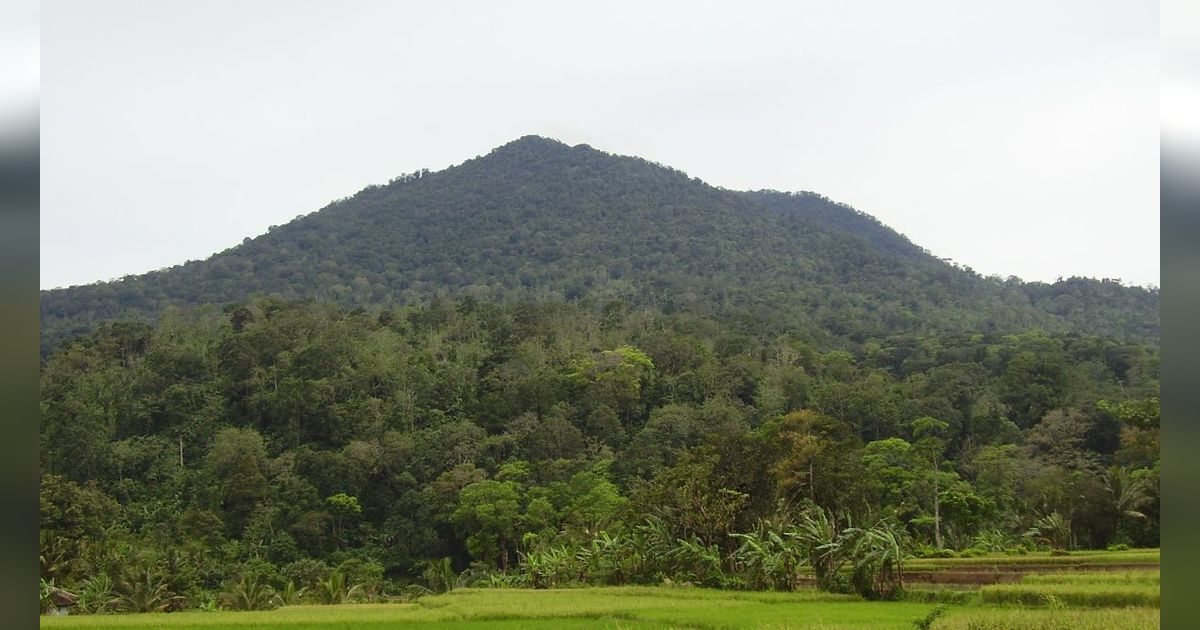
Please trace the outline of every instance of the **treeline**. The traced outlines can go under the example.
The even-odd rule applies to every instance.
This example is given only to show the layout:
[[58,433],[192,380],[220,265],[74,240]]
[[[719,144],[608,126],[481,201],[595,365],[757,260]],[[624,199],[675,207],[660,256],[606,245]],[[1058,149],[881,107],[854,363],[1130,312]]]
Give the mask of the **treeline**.
[[[919,555],[1042,547],[1158,546],[1158,350],[1084,335],[975,333],[934,336],[905,335],[825,346],[787,334],[749,334],[733,323],[612,301],[596,307],[559,301],[491,304],[468,299],[371,312],[322,303],[263,300],[228,308],[167,312],[155,326],[136,322],[107,323],[48,357],[42,368],[41,574],[46,581],[85,595],[85,610],[241,606],[266,592],[321,601],[383,596],[415,583],[430,586],[469,568],[482,582],[530,576],[545,556],[632,538],[652,522],[660,537],[738,577],[722,586],[776,587],[778,577],[746,578],[748,535],[770,538],[821,514],[840,531],[879,524]],[[644,562],[626,581],[690,578]]]

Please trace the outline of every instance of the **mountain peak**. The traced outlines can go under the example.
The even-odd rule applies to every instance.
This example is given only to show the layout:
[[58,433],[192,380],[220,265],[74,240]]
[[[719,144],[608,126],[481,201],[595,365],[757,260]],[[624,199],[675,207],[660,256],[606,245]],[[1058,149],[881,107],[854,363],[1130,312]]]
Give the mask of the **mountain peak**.
[[557,139],[535,135],[525,135],[502,145],[492,150],[488,155],[505,154],[518,154],[541,155],[563,154],[569,152],[573,147]]

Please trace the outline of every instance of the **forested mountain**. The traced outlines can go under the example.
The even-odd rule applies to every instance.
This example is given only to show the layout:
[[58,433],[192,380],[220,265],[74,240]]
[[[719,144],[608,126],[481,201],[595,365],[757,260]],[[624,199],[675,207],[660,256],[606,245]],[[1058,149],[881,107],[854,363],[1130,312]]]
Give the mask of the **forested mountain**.
[[652,163],[530,137],[440,173],[422,173],[362,192],[210,259],[122,281],[43,293],[46,357],[41,368],[41,557],[43,582],[78,592],[83,611],[205,609],[380,598],[461,584],[529,585],[687,582],[730,588],[795,588],[800,571],[814,574],[820,588],[894,598],[903,589],[884,560],[856,564],[846,555],[883,539],[893,554],[946,555],[1159,544],[1159,368],[1157,292],[1078,278],[1050,285],[984,278],[941,261],[862,213],[811,194],[724,191]]
[[587,300],[598,305],[618,298],[632,305],[714,316],[823,340],[861,341],[896,333],[970,331],[1017,332],[1033,328],[1054,332],[1084,332],[1122,339],[1154,342],[1158,335],[1158,292],[1103,281],[1072,279],[1052,285],[986,278],[938,259],[866,214],[812,193],[738,192],[715,188],[672,168],[530,135],[446,171],[414,173],[362,191],[208,259],[118,281],[42,292],[43,351],[65,338],[92,329],[98,321],[127,317],[152,318],[168,305],[227,304],[257,295],[330,301],[346,306],[386,306],[421,303],[438,294],[492,301],[535,299]]

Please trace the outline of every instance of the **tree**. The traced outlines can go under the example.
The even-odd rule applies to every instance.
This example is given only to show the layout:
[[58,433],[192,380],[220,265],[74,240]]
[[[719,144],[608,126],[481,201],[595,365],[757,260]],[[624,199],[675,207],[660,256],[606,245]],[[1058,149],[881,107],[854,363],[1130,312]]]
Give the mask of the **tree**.
[[933,517],[934,523],[935,543],[938,550],[943,547],[941,528],[939,485],[942,460],[947,444],[946,436],[949,426],[946,422],[928,416],[915,419],[912,424],[912,432],[915,439],[914,447],[931,467]]
[[738,514],[749,499],[749,495],[726,485],[726,480],[716,473],[719,463],[719,455],[712,448],[701,448],[688,452],[676,466],[661,471],[647,484],[639,488],[633,495],[633,504],[639,511],[656,515],[672,527],[677,538],[696,536],[706,545],[722,542],[731,533]]
[[232,530],[239,532],[269,488],[264,472],[266,449],[261,435],[252,429],[226,428],[218,432],[209,451],[206,461],[207,466],[215,475],[222,485],[222,504],[228,516],[228,522]]
[[1142,511],[1153,499],[1152,490],[1149,478],[1150,471],[1144,469],[1133,471],[1120,467],[1111,467],[1104,473],[1104,482],[1111,504],[1111,509],[1115,513],[1114,536],[1119,540],[1123,537],[1122,524],[1125,519],[1145,520],[1148,516]]
[[887,506],[894,508],[912,506],[913,491],[915,483],[919,478],[917,472],[920,468],[911,444],[900,438],[890,438],[869,443],[862,449],[861,458],[863,469],[861,483],[864,488],[868,505],[880,508]]
[[463,488],[459,495],[459,505],[452,515],[453,522],[468,536],[467,545],[470,552],[477,559],[493,558],[501,571],[507,571],[512,541],[519,537],[517,527],[521,518],[521,497],[518,485],[515,481],[499,481],[492,479],[475,482]]
[[326,503],[333,517],[332,530],[333,537],[338,540],[343,540],[346,534],[346,530],[350,523],[361,515],[362,508],[357,497],[341,493],[327,497]]
[[831,482],[827,484],[832,489],[839,485],[832,482],[838,472],[834,460],[853,444],[853,437],[848,425],[810,410],[800,410],[788,414],[768,429],[782,447],[782,453],[771,468],[782,493],[790,495],[801,489],[806,489],[809,499],[815,503],[822,503],[818,497],[825,494],[825,488],[818,489],[817,470],[830,477]]
[[1060,351],[1047,350],[1042,352],[1025,351],[1018,354],[1009,361],[1001,380],[1002,394],[1001,399],[1012,411],[1014,421],[1024,429],[1034,425],[1049,411],[1063,406],[1068,388],[1068,371],[1065,359]]
[[269,584],[265,583],[259,575],[246,575],[231,583],[225,592],[221,593],[220,597],[223,607],[233,610],[270,610],[278,607],[283,603],[282,599]]

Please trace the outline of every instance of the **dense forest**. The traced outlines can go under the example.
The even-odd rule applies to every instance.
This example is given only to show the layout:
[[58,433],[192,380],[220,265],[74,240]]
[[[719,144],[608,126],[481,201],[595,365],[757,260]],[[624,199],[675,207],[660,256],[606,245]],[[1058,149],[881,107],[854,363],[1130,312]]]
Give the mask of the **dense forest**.
[[[46,360],[43,373],[42,559],[44,576],[103,602],[120,601],[127,607],[205,606],[250,580],[281,592],[342,590],[373,597],[470,569],[482,579],[530,571],[530,559],[648,530],[719,558],[735,558],[745,535],[816,513],[848,524],[887,521],[921,554],[1047,547],[1155,546],[1158,540],[1158,356],[1154,348],[1079,334],[985,333],[887,337],[848,350],[823,348],[795,335],[746,335],[708,317],[606,303],[525,302],[510,305],[440,299],[427,306],[367,311],[314,302],[256,301],[232,307],[166,312],[155,326],[134,322],[104,324]],[[620,581],[658,581],[681,568],[644,567],[619,576]],[[720,585],[754,586],[746,576]],[[692,567],[689,579],[707,579]]]
[[329,301],[348,307],[422,305],[435,294],[484,301],[619,299],[638,307],[703,314],[753,330],[764,327],[806,335],[824,345],[844,338],[859,342],[896,333],[1019,332],[1033,328],[1054,332],[1079,332],[1156,343],[1159,329],[1157,290],[1123,286],[1117,281],[1073,278],[1050,284],[986,277],[936,258],[868,215],[813,193],[737,192],[713,187],[678,171],[642,160],[532,136],[502,146],[489,154],[439,172],[422,171],[367,189],[205,260],[116,281],[42,292],[41,309],[44,356],[64,340],[114,318],[152,319],[166,307],[243,302],[256,296]]
[[262,607],[269,602],[369,599],[460,583],[539,586],[683,581],[732,588],[791,588],[802,564],[827,588],[883,598],[897,591],[889,576],[902,557],[1159,544],[1158,291],[1078,278],[1047,284],[986,277],[936,258],[865,214],[813,194],[725,191],[656,164],[529,136],[441,173],[420,172],[364,191],[201,262],[114,282],[43,292],[41,578],[79,594],[81,611]]

